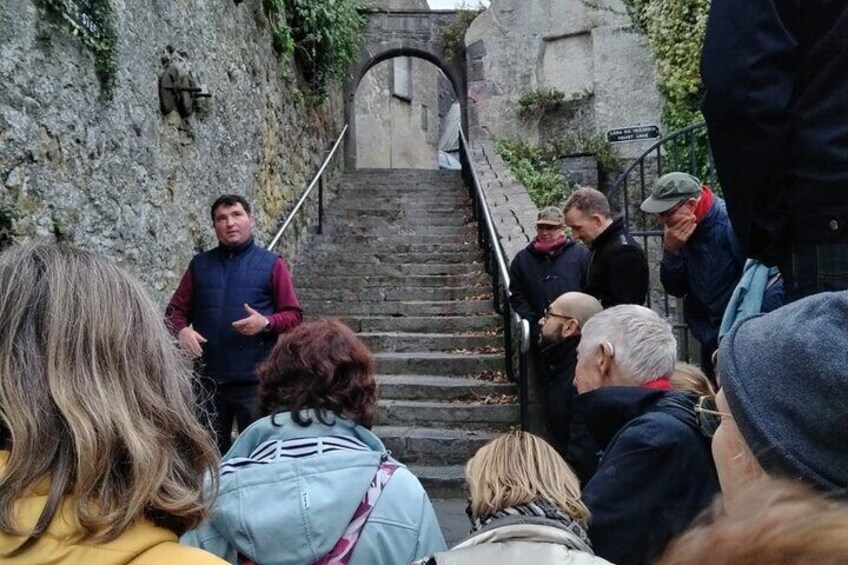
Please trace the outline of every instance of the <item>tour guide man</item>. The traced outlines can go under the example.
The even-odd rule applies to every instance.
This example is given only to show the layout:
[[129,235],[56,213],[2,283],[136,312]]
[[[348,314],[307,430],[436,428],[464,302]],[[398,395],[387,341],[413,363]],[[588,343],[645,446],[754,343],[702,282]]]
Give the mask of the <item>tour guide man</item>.
[[166,309],[166,320],[172,331],[178,335],[180,346],[190,357],[199,358],[201,379],[211,395],[212,425],[222,455],[229,449],[234,419],[240,432],[253,421],[257,394],[257,379],[254,369],[269,353],[278,335],[302,322],[302,313],[295,294],[290,274],[283,258],[255,244],[252,232],[255,222],[249,203],[239,195],[223,195],[212,204],[211,215],[219,244],[215,249],[195,255]]

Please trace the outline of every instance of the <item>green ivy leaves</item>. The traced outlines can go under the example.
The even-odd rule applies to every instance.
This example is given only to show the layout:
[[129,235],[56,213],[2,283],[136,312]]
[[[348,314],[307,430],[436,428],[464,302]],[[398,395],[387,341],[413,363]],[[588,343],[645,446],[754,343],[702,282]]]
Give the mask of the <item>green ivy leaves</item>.
[[294,55],[304,75],[320,101],[325,98],[332,84],[344,78],[350,65],[358,54],[362,28],[365,20],[359,13],[355,4],[348,0],[263,0],[271,21],[274,48],[281,58]]

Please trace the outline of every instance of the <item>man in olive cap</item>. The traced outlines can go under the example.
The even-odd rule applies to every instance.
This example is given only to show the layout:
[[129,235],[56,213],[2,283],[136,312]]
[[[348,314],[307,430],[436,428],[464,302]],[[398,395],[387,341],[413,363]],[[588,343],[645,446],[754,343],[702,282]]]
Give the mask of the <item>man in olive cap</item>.
[[717,346],[717,338],[722,316],[741,274],[745,260],[730,223],[724,201],[693,176],[682,172],[671,172],[659,178],[650,195],[641,205],[642,211],[655,215],[663,227],[663,250],[660,273],[663,287],[670,295],[684,298],[684,318],[687,325],[702,347],[701,367],[709,376],[713,376],[711,357]]

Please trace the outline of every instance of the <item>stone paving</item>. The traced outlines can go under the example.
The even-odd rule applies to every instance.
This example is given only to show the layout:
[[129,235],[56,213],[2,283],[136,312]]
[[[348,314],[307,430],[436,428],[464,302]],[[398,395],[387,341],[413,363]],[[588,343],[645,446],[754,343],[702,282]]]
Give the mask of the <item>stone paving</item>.
[[[343,318],[374,351],[378,364],[380,399],[377,425],[374,430],[390,450],[418,476],[433,499],[464,499],[463,465],[476,450],[499,433],[518,424],[519,414],[513,385],[503,379],[504,361],[501,321],[492,308],[490,279],[484,272],[469,200],[457,171],[386,169],[366,170],[344,175],[338,195],[325,217],[324,234],[313,236],[300,254],[294,272],[306,317],[331,316]],[[444,527],[454,541],[468,532],[463,501],[456,520],[456,500],[439,503],[446,520]]]

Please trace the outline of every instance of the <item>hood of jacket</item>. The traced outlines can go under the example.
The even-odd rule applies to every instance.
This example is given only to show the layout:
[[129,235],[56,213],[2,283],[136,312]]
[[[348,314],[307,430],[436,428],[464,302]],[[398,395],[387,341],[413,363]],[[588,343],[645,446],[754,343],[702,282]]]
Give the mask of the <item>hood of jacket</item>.
[[[436,553],[433,558],[438,565],[459,565],[497,562],[501,565],[510,565],[522,563],[555,563],[596,565],[607,564],[607,561],[594,555],[591,549],[575,535],[554,521],[538,517],[513,516],[500,519],[474,534],[447,552]],[[426,563],[425,559],[415,565]]]
[[[46,531],[37,542],[22,554],[13,558],[3,557],[16,549],[24,542],[24,538],[0,533],[0,560],[4,563],[96,563],[100,565],[120,565],[132,563],[144,563],[167,562],[192,564],[209,563],[224,563],[215,557],[193,548],[179,546],[176,534],[143,518],[116,539],[108,542],[81,541],[75,538],[80,529],[73,513],[73,497],[67,496],[60,504]],[[20,500],[16,508],[15,518],[20,529],[29,530],[35,525],[46,503],[49,490],[49,481],[45,479],[36,485],[31,494]],[[0,475],[4,474],[9,451],[0,451]]]
[[[216,506],[210,521],[215,530],[237,551],[258,563],[313,563],[327,554],[337,543],[366,492],[380,464],[388,455],[383,443],[367,429],[341,417],[328,414],[331,425],[322,424],[311,411],[307,411],[313,423],[304,428],[294,422],[288,412],[257,420],[241,434],[223,459],[222,465],[234,471],[222,473]],[[345,452],[327,451],[300,458],[281,458],[265,464],[251,464],[249,457],[256,447],[271,440],[290,440],[306,438],[324,438],[332,436],[355,439],[367,446],[368,450]],[[202,545],[204,540],[202,528],[194,533]]]
[[606,447],[619,431],[633,419],[651,411],[661,411],[669,414],[697,431],[698,425],[692,396],[683,392],[651,389],[634,386],[613,386],[600,388],[577,396],[574,401],[584,415],[587,428],[601,447]]

